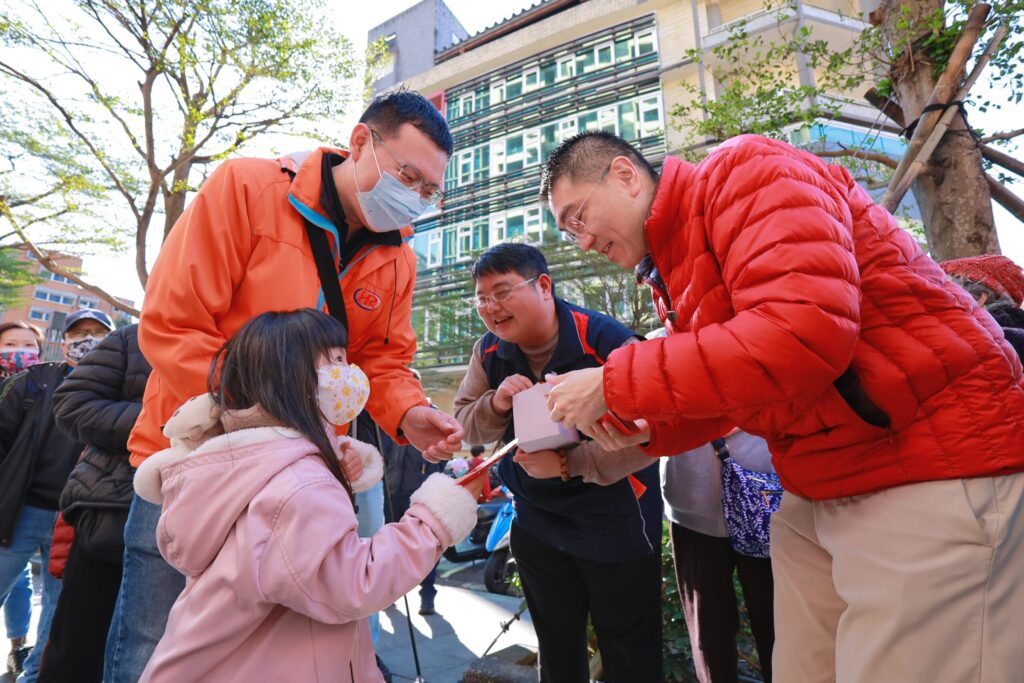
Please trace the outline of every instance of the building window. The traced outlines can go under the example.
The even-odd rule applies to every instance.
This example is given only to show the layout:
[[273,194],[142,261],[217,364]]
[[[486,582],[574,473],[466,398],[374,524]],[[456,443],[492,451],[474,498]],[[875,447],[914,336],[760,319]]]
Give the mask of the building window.
[[478,182],[488,179],[489,155],[489,146],[482,145],[475,148],[473,154],[474,180]]
[[490,104],[493,105],[499,104],[505,100],[505,85],[504,81],[500,81],[500,82],[493,84],[490,89]]
[[541,84],[544,86],[548,86],[554,84],[558,78],[557,73],[557,66],[555,62],[550,62],[540,67],[540,74]]
[[490,142],[490,156],[492,176],[501,175],[505,173],[505,140],[498,140]]
[[638,136],[636,102],[632,100],[618,104],[618,113],[619,135],[625,140],[635,140]]
[[576,74],[582,74],[587,73],[595,68],[595,58],[593,49],[589,48],[584,51],[579,52],[576,57]]
[[633,42],[632,38],[621,38],[616,40],[614,45],[615,61],[618,62],[629,61],[633,56]]
[[428,232],[427,261],[428,267],[433,267],[440,266],[443,260],[442,247],[442,230],[438,229]]
[[543,159],[547,159],[557,146],[559,141],[558,136],[558,125],[554,123],[540,127],[541,154]]
[[598,68],[609,66],[613,63],[614,50],[614,46],[612,42],[606,42],[595,47],[596,60]]
[[597,112],[593,111],[582,113],[577,119],[577,124],[580,131],[585,131],[596,130],[598,123],[598,119]]
[[531,166],[540,163],[541,156],[540,135],[539,129],[534,129],[526,131],[524,135],[526,156],[525,161],[526,166]]
[[539,68],[533,67],[525,71],[523,75],[523,92],[530,92],[537,89],[540,84],[540,75]]
[[518,133],[506,138],[505,153],[505,162],[507,171],[512,172],[522,170],[524,166],[524,150],[523,137],[522,133]]
[[635,35],[635,41],[636,47],[635,52],[637,57],[652,53],[657,50],[655,34],[655,30],[652,28]]
[[576,73],[575,62],[575,56],[570,56],[557,59],[557,80],[563,80],[570,79],[574,77]]
[[615,105],[603,108],[598,111],[598,126],[601,130],[618,135],[617,122],[617,109]]
[[524,210],[522,208],[506,211],[506,235],[508,239],[519,237],[524,235]]
[[471,256],[473,252],[472,240],[473,236],[473,227],[471,223],[463,223],[456,226],[457,234],[457,247],[456,260],[463,261],[468,260]]
[[442,264],[449,264],[455,261],[457,257],[457,249],[456,230],[453,228],[447,228],[442,231]]
[[467,150],[459,153],[457,162],[458,172],[458,179],[457,183],[459,187],[472,183],[473,177],[473,150]]
[[460,97],[461,111],[461,115],[465,116],[473,113],[475,109],[475,100],[473,92]]
[[662,129],[661,102],[660,93],[639,98],[639,106],[641,130],[641,135],[645,137],[659,134]]
[[543,244],[544,225],[543,225],[541,208],[539,205],[526,208],[525,214],[525,229],[527,240],[531,243]]
[[46,309],[32,308],[29,314],[30,319],[33,320],[45,322],[49,322],[51,318],[51,311]]
[[504,214],[500,213],[495,213],[490,215],[489,219],[490,239],[490,244],[493,245],[504,242],[506,238],[506,220]]
[[523,79],[521,75],[517,75],[508,79],[505,85],[505,94],[508,101],[523,95]]
[[564,141],[573,136],[577,133],[577,127],[576,118],[559,121],[559,128],[560,142]]
[[84,299],[79,299],[78,306],[79,309],[97,309],[99,305],[99,301]]

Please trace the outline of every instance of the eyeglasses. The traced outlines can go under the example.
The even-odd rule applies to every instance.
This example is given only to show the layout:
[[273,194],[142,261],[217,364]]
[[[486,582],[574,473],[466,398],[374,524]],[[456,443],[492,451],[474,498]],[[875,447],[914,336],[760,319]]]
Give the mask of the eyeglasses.
[[609,173],[611,169],[609,166],[581,203],[579,208],[574,215],[566,219],[563,229],[567,241],[574,243],[578,243],[580,238],[586,231],[586,224],[579,219],[582,213],[584,207],[597,188],[602,183]]
[[493,292],[487,296],[475,296],[468,299],[468,303],[478,309],[486,308],[491,302],[498,303],[502,303],[508,300],[515,291],[528,285],[537,280],[539,276],[534,277],[510,287],[501,289]]
[[105,330],[99,331],[82,330],[82,329],[75,330],[73,329],[64,335],[67,340],[80,340],[85,338],[91,336],[97,339],[103,339],[108,336],[109,331]]
[[398,165],[398,172],[397,176],[400,182],[405,186],[419,194],[421,198],[431,204],[436,204],[444,198],[444,191],[434,184],[427,183],[420,171],[414,167],[401,161],[384,141],[381,135],[372,129],[370,129],[373,137],[388,153]]

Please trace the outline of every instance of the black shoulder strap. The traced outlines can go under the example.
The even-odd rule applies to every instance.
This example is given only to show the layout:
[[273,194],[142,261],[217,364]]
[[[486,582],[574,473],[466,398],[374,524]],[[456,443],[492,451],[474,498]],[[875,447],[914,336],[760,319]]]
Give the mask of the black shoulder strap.
[[329,313],[338,320],[348,329],[347,316],[340,281],[340,277],[331,252],[325,232],[304,218],[307,233],[312,249],[321,285]]
[[[330,315],[338,320],[348,329],[347,317],[337,264],[330,249],[325,232],[303,216],[304,223],[313,254],[326,304]],[[296,173],[284,167],[283,169],[293,181]]]
[[711,444],[720,460],[724,462],[730,455],[728,447],[724,439],[720,438],[712,441]]

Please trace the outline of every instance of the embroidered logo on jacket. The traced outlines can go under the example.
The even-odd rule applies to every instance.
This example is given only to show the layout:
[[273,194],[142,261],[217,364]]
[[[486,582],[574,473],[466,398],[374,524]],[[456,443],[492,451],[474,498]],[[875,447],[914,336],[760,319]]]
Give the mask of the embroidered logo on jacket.
[[377,294],[365,288],[358,288],[353,294],[353,299],[357,306],[365,310],[372,311],[377,310],[381,304],[381,297]]

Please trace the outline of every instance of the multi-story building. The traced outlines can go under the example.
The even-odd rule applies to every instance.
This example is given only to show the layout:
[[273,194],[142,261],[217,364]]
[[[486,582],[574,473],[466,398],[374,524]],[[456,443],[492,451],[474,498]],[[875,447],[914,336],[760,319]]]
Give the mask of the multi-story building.
[[[18,305],[0,310],[0,322],[13,321],[27,321],[45,330],[48,341],[55,342],[59,340],[64,320],[70,313],[81,309],[91,308],[103,311],[119,324],[130,322],[130,316],[116,309],[107,302],[82,288],[67,278],[49,271],[41,264],[36,263],[40,282],[22,288]],[[54,259],[58,266],[70,271],[80,271],[82,266],[81,258],[69,255],[60,255]],[[33,255],[27,248],[19,251],[18,259],[30,263],[36,262]],[[130,307],[134,307],[133,301],[125,299],[118,299]]]
[[[785,8],[768,11],[761,0],[544,0],[470,37],[441,0],[426,0],[369,32],[370,41],[383,37],[394,53],[387,72],[374,84],[378,90],[399,82],[428,96],[447,116],[455,141],[455,153],[448,165],[443,205],[417,222],[414,247],[420,261],[413,320],[422,346],[416,362],[421,366],[461,366],[481,325],[474,311],[461,301],[472,289],[466,270],[475,255],[490,245],[516,238],[544,247],[564,294],[584,272],[579,255],[565,246],[548,211],[538,201],[541,168],[548,155],[564,140],[584,130],[610,130],[636,145],[657,168],[666,154],[695,146],[668,119],[675,105],[696,96],[715,98],[717,88],[709,62],[714,47],[730,37],[730,28],[742,21],[748,35],[808,29],[835,45],[848,44],[864,27],[859,0],[799,0]],[[796,144],[825,140],[858,143],[880,118],[874,109],[845,99],[837,117],[811,130],[794,126],[790,138]],[[794,84],[813,84],[816,74],[798,57],[792,67]],[[903,148],[893,131],[882,131],[880,146],[898,155]],[[425,57],[424,45],[434,46],[431,60]]]

